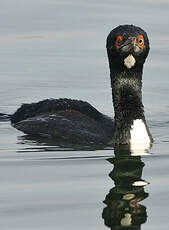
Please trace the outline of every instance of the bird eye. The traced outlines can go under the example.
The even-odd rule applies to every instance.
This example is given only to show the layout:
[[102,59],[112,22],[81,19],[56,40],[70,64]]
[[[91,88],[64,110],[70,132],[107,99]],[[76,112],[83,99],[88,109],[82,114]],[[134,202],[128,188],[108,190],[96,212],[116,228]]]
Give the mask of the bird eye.
[[118,48],[123,42],[123,36],[119,35],[120,36],[117,36],[115,43],[115,47]]
[[144,47],[144,39],[143,35],[138,35],[137,38],[138,45],[143,49]]
[[139,44],[142,44],[143,43],[143,39],[139,39]]

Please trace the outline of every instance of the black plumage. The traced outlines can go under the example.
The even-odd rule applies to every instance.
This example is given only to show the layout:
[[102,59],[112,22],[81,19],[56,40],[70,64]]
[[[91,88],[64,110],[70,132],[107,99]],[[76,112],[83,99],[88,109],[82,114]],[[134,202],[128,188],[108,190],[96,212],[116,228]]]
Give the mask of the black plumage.
[[91,105],[84,101],[68,99],[50,99],[30,104],[24,104],[12,115],[11,120],[13,126],[18,129],[28,134],[40,136],[44,136],[58,140],[65,140],[71,143],[84,144],[106,144],[110,143],[117,144],[130,144],[130,131],[134,120],[140,119],[144,122],[151,142],[152,138],[146,123],[144,115],[144,107],[142,103],[142,77],[143,65],[149,52],[149,41],[146,32],[139,27],[132,25],[121,25],[112,30],[108,36],[106,45],[109,63],[112,92],[113,101],[115,113],[115,117],[114,121],[101,113]]
[[85,144],[104,144],[109,141],[112,137],[112,132],[114,124],[113,119],[109,118],[101,113],[88,103],[80,100],[65,99],[49,99],[41,101],[37,103],[28,104],[24,104],[15,112],[11,118],[11,121],[14,127],[20,130],[24,130],[25,133],[35,135],[51,138],[61,141],[61,140],[76,144],[76,143]]

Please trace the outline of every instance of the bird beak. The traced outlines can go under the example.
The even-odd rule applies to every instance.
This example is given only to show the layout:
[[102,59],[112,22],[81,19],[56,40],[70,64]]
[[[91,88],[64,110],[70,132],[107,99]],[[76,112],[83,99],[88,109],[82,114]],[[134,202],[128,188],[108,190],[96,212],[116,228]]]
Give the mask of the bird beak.
[[121,45],[120,50],[121,52],[126,53],[133,52],[133,51],[137,52],[137,50],[139,47],[137,45],[137,41],[136,37],[128,37],[128,39]]

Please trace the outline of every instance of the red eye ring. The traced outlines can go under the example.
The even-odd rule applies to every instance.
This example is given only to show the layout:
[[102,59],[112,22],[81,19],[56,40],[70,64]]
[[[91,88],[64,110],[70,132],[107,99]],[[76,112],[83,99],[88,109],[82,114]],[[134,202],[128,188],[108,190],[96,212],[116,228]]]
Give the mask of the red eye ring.
[[117,36],[115,43],[116,50],[123,42],[123,36],[119,35],[120,36]]
[[137,38],[137,42],[139,46],[143,49],[144,47],[144,39],[143,35],[138,35]]

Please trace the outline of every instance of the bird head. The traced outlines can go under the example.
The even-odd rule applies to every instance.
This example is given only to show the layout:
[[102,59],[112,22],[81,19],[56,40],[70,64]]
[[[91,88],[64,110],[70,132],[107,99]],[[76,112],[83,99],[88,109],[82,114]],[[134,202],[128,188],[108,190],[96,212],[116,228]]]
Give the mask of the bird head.
[[110,65],[111,68],[125,68],[130,69],[135,66],[142,65],[144,64],[146,58],[147,58],[149,51],[149,41],[147,35],[145,31],[139,27],[132,25],[120,25],[114,29],[110,32],[107,38],[107,42],[106,46]]

